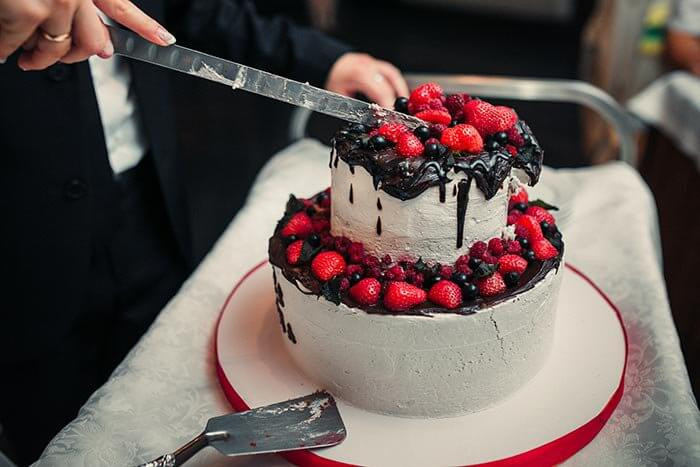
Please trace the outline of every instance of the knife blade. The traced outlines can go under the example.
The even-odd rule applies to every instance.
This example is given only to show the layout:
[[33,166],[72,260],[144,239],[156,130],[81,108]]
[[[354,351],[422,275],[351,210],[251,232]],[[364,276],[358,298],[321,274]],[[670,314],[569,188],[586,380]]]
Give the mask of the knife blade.
[[298,398],[242,412],[215,417],[209,420],[203,433],[179,449],[140,466],[141,467],[159,467],[180,465],[206,446],[212,446],[226,456],[268,453],[333,446],[343,441],[346,436],[345,426],[332,396],[326,392],[321,391]]
[[325,114],[348,121],[372,126],[388,122],[402,123],[411,129],[426,123],[417,118],[319,88],[234,62],[176,45],[164,47],[153,44],[130,31],[112,26],[107,26],[116,54],[146,62],[177,71],[227,85],[234,89],[240,89]]

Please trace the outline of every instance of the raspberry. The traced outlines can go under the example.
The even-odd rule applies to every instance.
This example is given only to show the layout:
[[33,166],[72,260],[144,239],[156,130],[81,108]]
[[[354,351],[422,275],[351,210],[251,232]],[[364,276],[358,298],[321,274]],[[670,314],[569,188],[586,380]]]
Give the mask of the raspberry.
[[361,263],[365,255],[364,250],[364,244],[357,242],[351,242],[347,249],[347,252],[350,262],[355,263]]
[[408,128],[404,125],[399,123],[390,123],[381,125],[378,129],[378,134],[382,135],[388,140],[394,143],[396,143],[401,135],[409,132]]
[[365,274],[367,277],[380,278],[382,274],[382,273],[381,269],[377,266],[372,266],[367,269]]
[[460,273],[463,273],[469,275],[473,274],[471,269],[467,263],[459,263],[455,265],[455,270]]
[[559,254],[558,250],[547,240],[543,238],[539,239],[531,242],[531,247],[536,259],[542,261],[554,258]]
[[[523,215],[518,219],[516,228],[520,227],[524,228],[526,232],[525,236],[531,243],[536,240],[542,239],[543,235],[542,230],[537,219],[531,216],[527,215]],[[517,235],[517,229],[516,232]]]
[[322,193],[317,196],[317,203],[318,203],[320,207],[325,209],[330,208],[331,202],[331,190],[329,186],[323,193]]
[[444,279],[449,279],[452,275],[454,271],[452,267],[447,265],[444,265],[440,267],[439,272],[439,276],[443,278]]
[[349,279],[344,277],[344,278],[341,279],[339,285],[340,290],[343,291],[348,290],[349,286],[350,288],[350,283]]
[[431,287],[428,293],[428,299],[434,303],[448,309],[453,309],[458,307],[462,301],[462,296],[460,287],[456,284],[448,280],[442,279]]
[[425,83],[419,86],[412,91],[409,97],[409,103],[413,102],[418,104],[427,103],[434,99],[441,99],[444,93],[441,87],[436,83],[428,82],[430,83]]
[[444,110],[434,110],[426,110],[419,112],[414,115],[418,118],[431,123],[441,124],[448,125],[452,121],[452,117],[448,111]]
[[519,147],[524,144],[524,140],[518,129],[514,126],[505,131],[508,137],[508,140],[516,146]]
[[363,264],[368,268],[377,267],[381,264],[380,263],[379,259],[375,256],[371,255],[367,255],[363,260]]
[[440,143],[439,139],[434,137],[430,137],[423,143],[427,146],[429,144],[440,144]]
[[392,263],[392,259],[390,255],[387,254],[382,257],[381,261],[384,266],[388,266]]
[[482,138],[478,132],[473,126],[465,124],[459,124],[455,126],[444,130],[441,137],[441,143],[452,149],[459,151],[466,151],[472,153],[479,153],[483,148],[483,142]]
[[528,203],[529,199],[528,193],[527,192],[524,187],[521,186],[516,192],[516,193],[511,196],[509,200],[509,204],[512,205],[519,203]]
[[522,251],[522,247],[518,241],[514,240],[510,240],[506,242],[506,249],[507,253],[512,254],[519,255]]
[[329,249],[333,249],[335,244],[335,237],[334,237],[326,232],[321,236],[322,246],[325,248]]
[[378,302],[381,291],[381,284],[376,278],[366,278],[359,281],[349,289],[349,295],[359,304],[365,306],[370,306],[374,305]]
[[479,259],[483,259],[482,258],[484,254],[487,250],[487,244],[482,241],[478,241],[472,245],[469,252],[470,257],[474,257]]
[[398,141],[396,145],[396,149],[398,154],[405,157],[415,157],[420,156],[423,152],[424,148],[422,143],[418,137],[411,133],[405,133],[400,135]]
[[483,254],[482,258],[483,262],[490,264],[497,264],[498,262],[498,258],[487,251]]
[[346,263],[345,260],[341,254],[335,251],[326,251],[316,255],[312,261],[311,265],[311,269],[315,277],[323,281],[327,281],[344,272],[346,267]]
[[298,240],[294,242],[287,246],[286,253],[286,259],[288,264],[293,265],[298,263],[303,245],[303,240]]
[[313,232],[313,225],[310,217],[304,212],[297,212],[290,218],[285,226],[281,230],[281,236],[288,237],[294,235],[298,238],[304,238]]
[[420,112],[430,110],[432,105],[428,102],[418,103],[409,101],[408,106],[408,110],[410,114],[414,115]]
[[335,240],[334,245],[334,249],[340,253],[344,254],[346,253],[349,246],[350,246],[351,242],[348,238],[344,237],[336,237]]
[[517,121],[517,115],[514,110],[508,107],[500,106],[494,106],[487,102],[474,99],[469,101],[465,104],[463,109],[466,122],[474,126],[482,136],[490,135],[499,132],[504,132],[513,126]]
[[422,273],[415,273],[415,275],[411,283],[416,286],[418,287],[422,287],[424,282],[424,277]]
[[499,269],[500,274],[505,274],[511,272],[515,272],[521,274],[527,269],[528,263],[525,259],[519,256],[511,254],[507,254],[498,259]]
[[361,277],[364,273],[364,269],[361,265],[355,264],[351,264],[346,267],[345,271],[345,275],[350,276],[351,276],[355,273],[359,273]]
[[503,241],[499,238],[491,238],[488,243],[488,250],[495,256],[500,256],[505,252]]
[[501,293],[506,290],[506,285],[501,274],[498,272],[494,272],[494,273],[486,277],[477,280],[476,285],[481,295],[487,297],[497,295]]
[[448,128],[447,125],[441,124],[430,124],[429,127],[430,133],[432,137],[440,139],[444,131]]
[[402,281],[406,281],[406,273],[402,267],[397,264],[386,271],[386,278],[389,280]]
[[406,311],[426,301],[427,295],[424,290],[406,282],[390,282],[387,286],[383,301],[386,308],[392,311]]
[[405,274],[405,281],[409,282],[410,283],[414,283],[416,278],[419,273],[418,273],[412,268],[408,269],[406,269]]
[[459,256],[455,263],[455,265],[464,264],[468,264],[469,260],[469,255],[465,255],[467,254]]
[[313,230],[317,233],[321,233],[330,229],[330,223],[328,219],[324,218],[313,218],[312,221]]
[[556,221],[553,215],[547,210],[542,207],[538,206],[529,206],[524,214],[532,216],[537,219],[539,223],[546,222],[550,224],[550,225],[554,225]]
[[463,115],[463,109],[464,105],[471,97],[467,94],[456,94],[447,96],[445,102],[445,106],[448,110],[452,116],[456,117],[458,113]]

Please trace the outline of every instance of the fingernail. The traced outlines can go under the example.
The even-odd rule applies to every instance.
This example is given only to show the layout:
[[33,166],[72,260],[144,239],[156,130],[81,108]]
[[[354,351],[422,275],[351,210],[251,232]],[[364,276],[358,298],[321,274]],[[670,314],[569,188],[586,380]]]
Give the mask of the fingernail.
[[171,45],[175,43],[176,42],[176,38],[169,32],[162,27],[158,27],[156,34],[166,45]]
[[6,59],[2,58],[0,58],[0,65],[1,65],[6,63]]
[[101,58],[106,59],[112,57],[114,53],[114,47],[111,41],[108,40],[105,46],[99,55]]

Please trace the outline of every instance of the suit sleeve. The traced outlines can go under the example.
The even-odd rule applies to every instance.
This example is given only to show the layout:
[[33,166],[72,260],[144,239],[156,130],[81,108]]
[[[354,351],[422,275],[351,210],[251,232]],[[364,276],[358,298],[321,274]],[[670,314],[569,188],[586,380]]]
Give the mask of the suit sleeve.
[[323,86],[332,65],[341,55],[349,51],[349,47],[315,30],[299,27],[284,18],[261,18],[250,1],[230,0],[179,0],[168,2],[168,26],[173,28],[181,44],[267,71],[301,81],[307,81],[317,86]]

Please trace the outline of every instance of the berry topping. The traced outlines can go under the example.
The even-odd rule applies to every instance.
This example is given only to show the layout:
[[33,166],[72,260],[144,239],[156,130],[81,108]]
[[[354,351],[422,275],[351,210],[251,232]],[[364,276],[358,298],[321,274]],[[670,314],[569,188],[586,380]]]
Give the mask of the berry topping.
[[521,275],[516,272],[509,272],[504,275],[504,280],[505,284],[509,287],[514,287],[518,285],[519,284],[520,276]]
[[409,132],[408,128],[404,125],[399,123],[389,123],[381,125],[378,129],[378,134],[385,137],[389,141],[396,143],[401,135]]
[[408,113],[408,102],[409,102],[408,98],[404,97],[398,97],[395,101],[394,105],[394,109],[399,112],[404,113]]
[[523,215],[519,217],[516,225],[524,229],[526,233],[525,237],[531,242],[538,240],[543,238],[542,230],[540,225],[536,218],[528,215]]
[[467,283],[462,286],[462,290],[463,296],[465,300],[472,300],[476,298],[478,294],[479,290],[475,284],[469,283]]
[[499,272],[505,274],[511,272],[515,272],[521,274],[527,269],[528,263],[525,259],[519,256],[512,254],[507,254],[499,258],[498,262],[499,266]]
[[512,254],[519,255],[522,251],[522,247],[518,241],[514,240],[508,240],[506,243],[506,249],[507,253]]
[[512,205],[512,209],[519,211],[520,213],[524,213],[527,209],[528,207],[527,203],[523,202],[518,202]]
[[349,289],[349,295],[359,304],[365,306],[371,306],[376,304],[379,300],[382,287],[380,282],[374,278],[366,278],[360,280]]
[[513,109],[503,106],[496,106],[484,101],[474,99],[467,102],[464,106],[464,113],[465,121],[475,127],[479,132],[483,136],[505,131],[512,127],[517,121],[517,115]]
[[507,144],[506,143],[505,148],[511,155],[512,156],[516,156],[518,152],[517,148],[513,145],[511,144]]
[[359,274],[361,277],[364,273],[364,269],[363,266],[356,264],[351,264],[346,266],[345,275],[350,276],[354,274]]
[[464,105],[471,97],[467,94],[456,94],[447,96],[445,102],[445,106],[453,117],[463,117],[463,109]]
[[384,136],[377,134],[375,135],[374,135],[369,139],[369,143],[372,148],[376,150],[380,150],[385,148],[389,146],[391,144],[390,143]]
[[320,246],[321,244],[321,237],[316,233],[312,233],[308,236],[307,240],[310,245],[314,247]]
[[506,287],[503,277],[499,272],[494,272],[494,273],[486,277],[477,280],[476,284],[481,295],[487,297],[497,295],[505,291]]
[[558,250],[546,239],[542,238],[532,242],[532,250],[536,259],[542,261],[554,258],[559,254]]
[[303,240],[297,240],[287,246],[286,251],[286,260],[290,265],[294,265],[298,263],[301,253],[303,245]]
[[444,131],[448,128],[447,125],[441,124],[430,124],[429,127],[431,136],[434,138],[440,139]]
[[500,238],[491,238],[488,243],[488,249],[491,254],[495,256],[502,256],[505,250],[503,242]]
[[441,280],[433,285],[428,292],[428,299],[434,303],[448,309],[453,309],[459,306],[462,300],[462,295],[460,287],[456,284],[448,280]]
[[324,218],[316,218],[312,219],[313,230],[318,233],[321,233],[329,230],[330,228],[330,223],[328,219]]
[[511,196],[508,202],[512,205],[519,203],[528,203],[529,199],[528,194],[524,187],[521,186],[516,192],[516,193]]
[[470,257],[475,258],[481,259],[485,252],[487,251],[488,247],[486,243],[482,241],[476,241],[470,248],[469,253]]
[[542,207],[538,206],[529,206],[525,212],[526,214],[531,216],[537,219],[539,223],[545,222],[550,225],[554,225],[556,221],[553,215],[548,211]]
[[423,142],[425,142],[430,136],[430,131],[428,127],[423,125],[416,127],[416,129],[412,132]]
[[460,124],[444,130],[441,137],[441,143],[454,150],[460,151],[464,151],[472,153],[479,153],[483,148],[483,142],[482,138],[478,132],[473,126],[466,124]]
[[411,93],[409,99],[409,103],[420,104],[426,104],[431,102],[432,100],[437,99],[442,100],[443,96],[443,89],[436,83],[428,82],[430,83],[425,83],[415,88]]
[[423,145],[418,137],[411,133],[403,133],[399,138],[396,147],[398,154],[405,157],[415,157],[419,156],[423,153],[424,149]]
[[358,264],[362,262],[365,256],[364,247],[363,243],[357,242],[352,242],[347,248],[348,259],[349,259],[351,263],[358,263]]
[[386,275],[387,280],[402,281],[406,280],[406,273],[402,267],[398,265],[395,265],[387,270]]
[[518,219],[522,214],[521,212],[516,210],[512,210],[508,215],[507,220],[507,224],[510,225],[516,224]]
[[387,286],[383,301],[386,308],[392,311],[406,311],[426,301],[427,296],[426,292],[422,289],[406,282],[397,281],[399,282],[390,282]]
[[449,125],[452,120],[450,113],[444,110],[430,110],[426,110],[419,112],[414,116],[428,122],[439,124]]
[[286,225],[282,228],[281,233],[282,236],[287,237],[294,235],[298,238],[304,238],[313,232],[313,225],[310,217],[304,212],[296,212],[289,220]]
[[524,145],[525,141],[519,130],[514,126],[505,131],[508,141],[509,141],[516,146],[519,147]]
[[323,281],[328,281],[334,277],[344,272],[346,268],[345,260],[341,254],[335,251],[324,251],[315,256],[311,264],[311,269],[315,277]]

